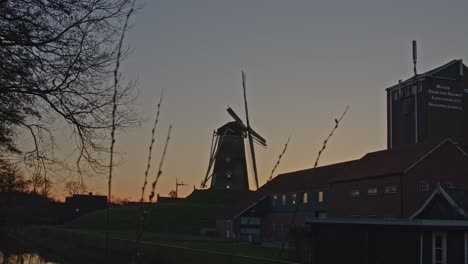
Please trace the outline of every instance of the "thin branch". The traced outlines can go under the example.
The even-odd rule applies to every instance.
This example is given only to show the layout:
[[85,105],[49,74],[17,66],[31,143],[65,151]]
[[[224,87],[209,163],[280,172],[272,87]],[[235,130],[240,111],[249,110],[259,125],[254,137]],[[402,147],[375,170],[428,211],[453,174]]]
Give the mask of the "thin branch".
[[340,123],[346,114],[349,108],[349,105],[348,105],[345,110],[339,118],[334,120],[335,121],[335,125],[328,136],[327,137],[324,141],[322,147],[319,151],[315,162],[314,167],[315,169],[318,165],[319,160],[321,156],[321,155],[326,148],[328,142],[331,138],[338,127]]
[[151,203],[155,193],[155,189],[159,179],[162,173],[162,168],[165,158],[169,141],[170,141],[170,137],[172,128],[172,125],[169,126],[169,127],[167,136],[163,151],[159,165],[158,172],[156,177],[152,184],[152,188],[151,192],[149,196],[149,202]]
[[277,161],[274,167],[271,172],[271,174],[268,180],[268,181],[272,180],[274,173],[280,163],[282,158],[286,151],[291,138],[291,136],[289,136],[280,155],[279,156]]
[[157,111],[156,116],[153,127],[151,133],[151,141],[149,147],[149,151],[148,156],[147,165],[144,178],[144,183],[142,187],[142,190],[140,202],[143,203],[144,199],[144,195],[147,184],[148,174],[150,169],[152,156],[152,152],[153,146],[155,142],[155,132],[159,119],[161,104],[163,99],[164,89],[162,89],[159,101],[157,105]]

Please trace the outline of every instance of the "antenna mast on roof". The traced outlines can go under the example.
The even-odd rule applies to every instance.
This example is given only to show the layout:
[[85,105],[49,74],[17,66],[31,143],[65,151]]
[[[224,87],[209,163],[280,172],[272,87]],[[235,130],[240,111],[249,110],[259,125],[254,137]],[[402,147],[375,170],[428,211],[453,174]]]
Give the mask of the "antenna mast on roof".
[[[414,97],[415,105],[415,110],[414,108],[415,114],[415,143],[419,143],[418,132],[418,90],[419,88],[417,87],[421,85],[421,84],[416,81],[415,85],[413,85],[412,90],[414,94],[415,98]],[[417,66],[416,68],[417,62],[417,45],[416,40],[413,40],[412,43],[413,67],[414,65],[414,75],[416,78],[417,74]]]
[[413,40],[412,43],[412,53],[413,59],[414,73],[415,77],[417,74],[417,66],[416,68],[417,62],[417,44],[416,40]]

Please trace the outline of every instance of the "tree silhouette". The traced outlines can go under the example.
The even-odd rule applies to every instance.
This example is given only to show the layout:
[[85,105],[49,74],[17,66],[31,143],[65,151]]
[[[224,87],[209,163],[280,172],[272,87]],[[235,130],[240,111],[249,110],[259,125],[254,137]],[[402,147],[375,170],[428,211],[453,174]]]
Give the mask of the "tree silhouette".
[[[113,84],[110,80],[116,62],[124,59],[126,52],[118,55],[116,45],[121,33],[121,25],[130,7],[130,0],[0,0],[0,56],[3,60],[0,64],[0,157],[12,153],[21,153],[26,163],[35,167],[41,167],[46,171],[46,165],[53,163],[69,168],[55,155],[57,127],[65,127],[71,139],[69,142],[77,149],[74,169],[80,171],[83,165],[96,171],[106,166],[103,153],[108,152],[109,131],[112,126],[112,115],[114,91]],[[116,99],[119,109],[115,123],[117,128],[122,128],[133,124],[136,119],[129,103],[135,98],[134,90],[132,85],[117,88]],[[25,131],[30,139],[29,144],[25,144],[19,138]]]

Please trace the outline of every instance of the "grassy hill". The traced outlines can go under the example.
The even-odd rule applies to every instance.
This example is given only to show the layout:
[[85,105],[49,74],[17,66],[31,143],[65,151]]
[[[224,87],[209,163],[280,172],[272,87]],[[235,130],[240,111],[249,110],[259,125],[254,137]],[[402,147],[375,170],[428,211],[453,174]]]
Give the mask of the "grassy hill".
[[[247,192],[243,191],[221,190],[196,190],[185,199],[172,203],[151,205],[151,212],[145,230],[151,233],[164,233],[185,234],[198,235],[202,227],[214,227],[217,214],[224,208],[233,204]],[[123,207],[113,208],[111,212],[111,220],[110,229],[113,231],[128,232],[135,232],[140,211],[140,206],[121,206]],[[106,226],[106,210],[102,210],[81,217],[65,226],[76,229],[99,230],[105,230]]]

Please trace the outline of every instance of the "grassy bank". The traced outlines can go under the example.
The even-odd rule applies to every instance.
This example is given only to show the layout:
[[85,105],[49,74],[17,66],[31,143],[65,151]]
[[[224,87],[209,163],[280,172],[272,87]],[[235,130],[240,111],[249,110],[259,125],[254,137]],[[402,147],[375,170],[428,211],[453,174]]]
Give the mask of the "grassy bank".
[[[164,233],[194,235],[200,235],[200,228],[211,227],[215,227],[215,220],[220,211],[236,202],[240,198],[247,193],[245,192],[231,191],[227,192],[223,190],[196,190],[185,199],[174,203],[160,204],[151,205],[151,212],[145,228],[148,233]],[[123,206],[121,207],[113,208],[111,212],[111,222],[108,230],[124,232],[135,232],[140,208],[137,206]],[[102,210],[83,216],[65,226],[79,230],[106,230],[106,211]]]
[[[165,264],[180,263],[202,263],[206,264],[217,263],[281,263],[274,260],[286,260],[278,257],[279,249],[269,248],[253,245],[243,242],[221,241],[209,240],[199,236],[201,228],[214,227],[216,217],[225,207],[233,204],[247,192],[210,190],[208,191],[195,191],[186,199],[172,203],[152,205],[151,214],[145,226],[145,231],[141,245],[141,252],[143,263],[161,263]],[[130,263],[135,251],[135,232],[140,211],[139,206],[112,208],[110,225],[108,229],[105,223],[106,217],[106,211],[99,211],[83,216],[68,224],[60,227],[42,226],[31,226],[16,234],[19,238],[44,250],[60,257],[63,263]],[[106,236],[104,230],[109,230],[110,243],[110,252],[106,255]]]
[[[96,231],[81,231],[61,228],[41,227],[28,227],[14,234],[24,242],[38,247],[42,251],[59,256],[63,263],[130,263],[134,251],[133,236],[128,233],[112,233],[110,241],[110,252],[106,255],[105,244],[105,233]],[[143,263],[201,263],[207,264],[216,263],[279,263],[277,255],[279,250],[242,243],[223,241],[193,241],[159,240],[149,235],[141,246],[141,250]]]

